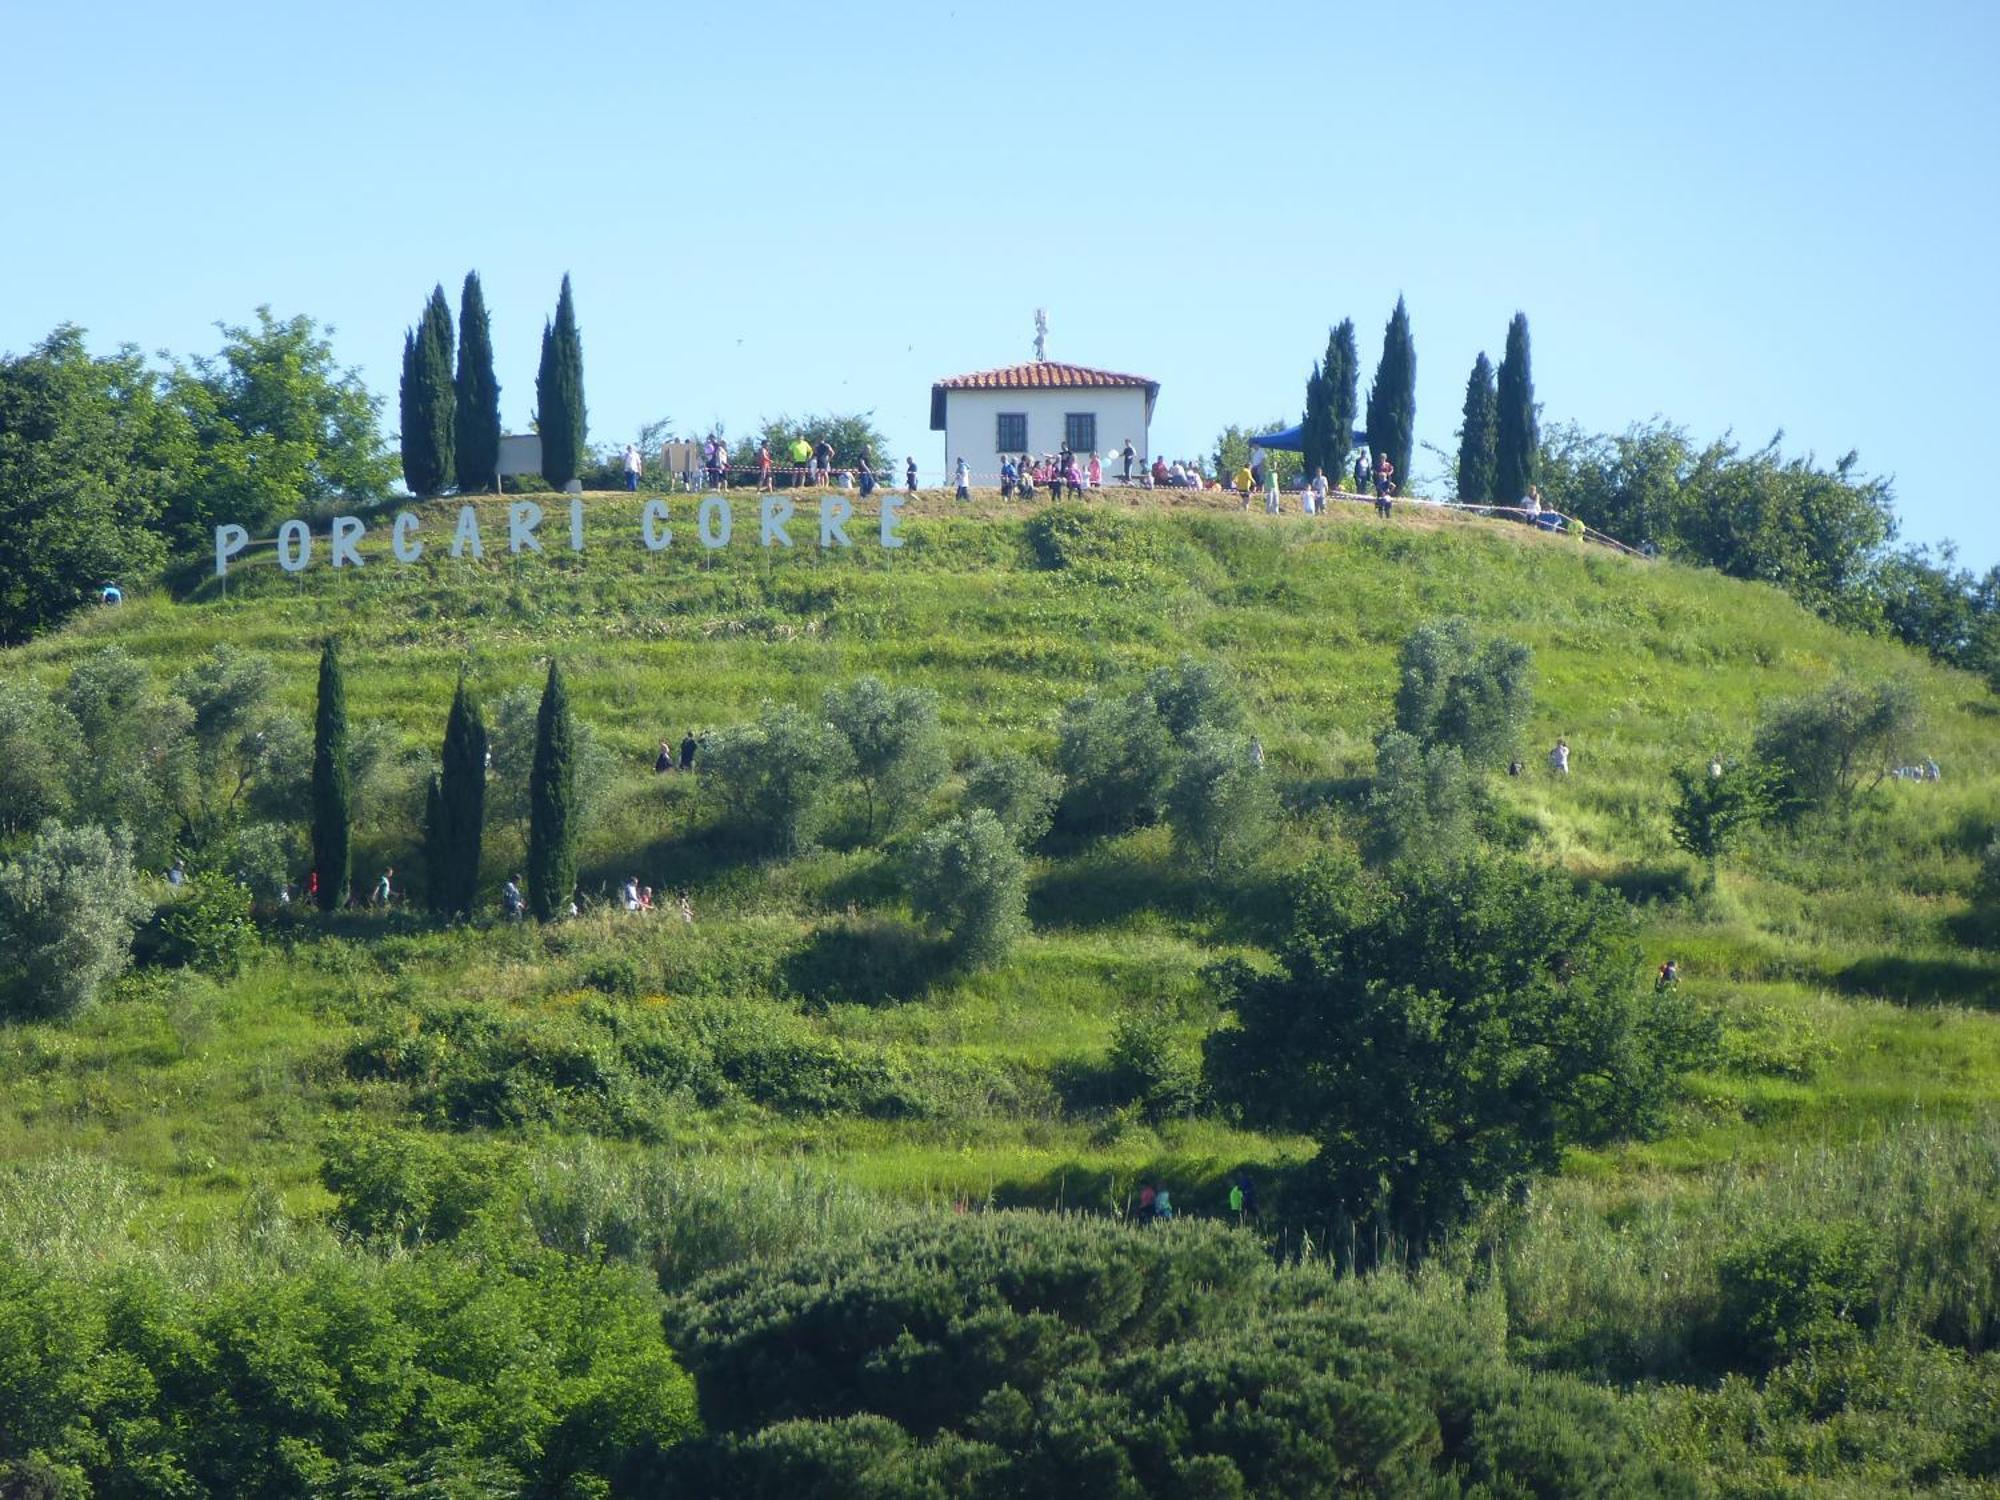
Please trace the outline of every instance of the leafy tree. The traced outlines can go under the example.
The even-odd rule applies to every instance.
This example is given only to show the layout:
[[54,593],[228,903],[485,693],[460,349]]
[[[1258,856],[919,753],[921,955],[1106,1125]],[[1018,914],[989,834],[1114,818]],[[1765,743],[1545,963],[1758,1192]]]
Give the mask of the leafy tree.
[[1154,709],[1175,738],[1185,741],[1202,728],[1226,732],[1240,728],[1244,712],[1236,690],[1226,675],[1211,663],[1183,655],[1172,667],[1155,668],[1145,678],[1144,691],[1151,697]]
[[872,413],[827,413],[796,417],[785,415],[762,420],[760,430],[747,440],[747,448],[733,451],[732,462],[754,454],[760,442],[768,444],[774,460],[774,473],[788,479],[790,445],[800,437],[816,449],[823,440],[832,446],[837,464],[853,464],[864,454],[870,455],[880,473],[893,458],[885,435],[870,420]]
[[1557,1166],[1563,1148],[1657,1129],[1676,1075],[1701,1055],[1707,1040],[1676,992],[1643,992],[1632,916],[1616,895],[1518,860],[1482,857],[1451,865],[1409,863],[1378,881],[1337,866],[1324,866],[1301,879],[1277,974],[1233,973],[1227,995],[1238,1024],[1209,1038],[1209,1082],[1255,1126],[1303,1131],[1320,1142],[1318,1165],[1339,1207],[1421,1246],[1481,1203]]
[[1333,331],[1323,366],[1323,376],[1327,392],[1329,421],[1332,443],[1328,453],[1337,455],[1328,472],[1331,481],[1340,482],[1342,462],[1355,445],[1355,432],[1359,408],[1357,398],[1359,364],[1354,326],[1351,319],[1344,319]]
[[268,659],[221,644],[177,678],[173,690],[190,713],[195,766],[191,798],[184,815],[188,830],[198,844],[219,838],[229,824],[249,810],[277,807],[285,817],[296,807],[300,737],[296,725],[279,714],[275,706],[276,674]]
[[536,422],[541,441],[543,478],[558,489],[580,473],[587,455],[587,413],[584,395],[581,347],[569,277],[564,275],[554,320],[545,325],[536,385]]
[[196,804],[197,757],[192,733],[192,711],[182,699],[159,691],[145,666],[120,647],[108,647],[78,661],[63,691],[62,706],[77,729],[82,753],[70,756],[70,804],[75,820],[124,831],[136,858],[156,867],[172,852],[183,819]]
[[499,394],[488,313],[477,271],[469,271],[463,285],[459,317],[458,363],[454,380],[454,430],[453,453],[456,488],[463,494],[482,492],[496,487],[501,429]]
[[967,775],[966,800],[971,807],[990,810],[1022,848],[1031,847],[1049,831],[1064,785],[1062,776],[1033,757],[1013,752],[978,760]]
[[429,874],[434,908],[445,915],[471,916],[476,909],[484,821],[488,738],[479,702],[461,673],[447,722],[441,757],[441,774],[436,778],[437,818]]
[[[487,786],[485,812],[488,823],[512,825],[525,847],[529,834],[532,801],[531,788],[541,694],[537,689],[523,686],[500,696],[485,714],[493,766]],[[575,811],[579,839],[594,828],[609,796],[617,761],[590,721],[573,718],[573,759],[576,800]]]
[[955,953],[964,963],[984,965],[999,961],[1026,930],[1026,865],[1017,842],[994,815],[982,807],[928,831],[913,849],[910,900],[919,917],[948,935]]
[[122,836],[93,826],[71,827],[49,821],[17,860],[0,866],[0,973],[9,981],[0,1008],[11,1014],[63,1018],[91,1004],[102,987],[129,966],[133,932],[148,908],[138,893],[129,845]]
[[1454,860],[1464,853],[1472,841],[1473,787],[1458,745],[1442,743],[1424,747],[1413,735],[1390,729],[1378,738],[1375,780],[1367,801],[1367,849],[1372,859],[1385,864],[1408,859]]
[[235,975],[256,944],[257,934],[251,913],[251,892],[242,882],[216,871],[197,869],[155,918],[159,936],[157,962],[188,967],[223,978]]
[[358,371],[336,366],[329,337],[334,332],[301,315],[281,322],[260,305],[255,327],[220,325],[225,342],[218,356],[195,358],[191,368],[177,368],[168,379],[169,396],[193,426],[199,453],[190,481],[169,500],[171,522],[201,540],[217,522],[236,522],[256,533],[295,513],[339,503],[360,507],[385,499],[398,465],[383,443],[379,427],[380,403],[366,388]]
[[1531,702],[1531,655],[1527,647],[1498,637],[1480,644],[1467,620],[1456,616],[1419,625],[1406,639],[1399,654],[1399,683],[1396,698],[1396,726],[1426,748],[1443,743],[1458,746],[1470,766],[1489,766],[1505,758],[1524,726]]
[[406,485],[414,495],[429,496],[441,493],[454,478],[455,400],[452,372],[454,340],[451,313],[441,286],[435,286],[416,329],[406,332],[400,392],[402,469]]
[[833,788],[851,772],[852,754],[846,737],[838,728],[795,707],[766,708],[757,721],[728,730],[706,749],[704,783],[718,789],[733,824],[756,845],[789,855],[810,847],[833,813]]
[[1461,438],[1457,469],[1457,498],[1464,503],[1489,503],[1497,497],[1494,483],[1497,410],[1494,371],[1483,350],[1478,356],[1469,378],[1462,415]]
[[319,668],[312,779],[312,858],[321,910],[337,911],[347,896],[351,872],[351,834],[352,816],[347,713],[344,681],[335,638],[329,637],[324,644]]
[[1177,848],[1209,875],[1240,872],[1268,845],[1277,817],[1277,802],[1268,777],[1242,737],[1202,726],[1191,734],[1164,796],[1164,810]]
[[0,680],[0,834],[16,833],[67,814],[70,804],[68,777],[80,731],[65,709],[52,701],[31,679],[24,677]]
[[[1251,464],[1252,438],[1290,425],[1284,418],[1276,418],[1268,422],[1255,424],[1247,428],[1233,424],[1218,435],[1210,461],[1210,476],[1227,485],[1238,470]],[[1281,488],[1291,490],[1299,485],[1305,473],[1302,457],[1299,453],[1260,450],[1266,463],[1275,466]]]
[[865,676],[845,690],[829,691],[824,700],[825,717],[847,740],[853,774],[865,794],[867,836],[874,836],[878,811],[886,810],[891,828],[922,811],[923,804],[949,769],[934,693],[914,688],[890,689],[875,676]]
[[1675,767],[1671,773],[1678,792],[1669,816],[1676,844],[1708,865],[1708,883],[1713,889],[1720,860],[1742,835],[1772,812],[1768,769],[1755,763],[1729,765],[1718,776],[1708,768]]
[[1814,695],[1777,704],[1759,725],[1753,752],[1770,772],[1772,796],[1779,811],[1790,818],[1830,810],[1846,816],[1862,789],[1874,789],[1906,756],[1919,724],[1919,702],[1913,686],[1907,680],[1885,680],[1870,686],[1843,680]]
[[1526,496],[1529,486],[1537,482],[1539,442],[1530,360],[1529,332],[1525,314],[1517,312],[1510,323],[1503,357],[1498,373],[1493,478],[1493,496],[1499,504],[1512,504]]
[[1414,443],[1416,358],[1407,310],[1400,295],[1386,327],[1383,350],[1368,397],[1367,426],[1369,445],[1378,457],[1386,452],[1394,468],[1397,483],[1407,491],[1410,479],[1410,466]]
[[1086,831],[1117,832],[1155,818],[1176,757],[1176,742],[1149,695],[1142,692],[1114,700],[1089,696],[1067,705],[1060,729],[1056,760],[1065,784],[1058,815],[1067,827]]
[[159,533],[160,496],[185,486],[194,461],[192,434],[178,412],[160,400],[142,358],[130,348],[109,359],[93,359],[84,348],[82,329],[63,324],[25,356],[0,356],[0,644],[16,642],[58,623],[115,581],[130,584],[157,569],[167,554]]
[[552,922],[565,913],[576,885],[576,837],[575,733],[567,692],[557,663],[552,659],[538,713],[536,742],[530,784],[530,828],[527,879],[529,904],[539,922]]

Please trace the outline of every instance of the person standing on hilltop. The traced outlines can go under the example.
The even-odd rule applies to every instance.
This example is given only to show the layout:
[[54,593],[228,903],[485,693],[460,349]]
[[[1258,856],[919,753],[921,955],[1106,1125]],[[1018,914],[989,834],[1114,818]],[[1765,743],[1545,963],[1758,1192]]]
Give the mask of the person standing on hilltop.
[[1247,511],[1255,479],[1255,475],[1250,465],[1246,463],[1234,474],[1234,486],[1241,498],[1241,509]]
[[916,493],[918,486],[918,478],[917,469],[913,457],[906,456],[906,492],[912,495]]
[[793,468],[792,484],[794,488],[803,488],[808,482],[812,457],[812,446],[802,434],[795,438],[790,445],[789,454]]
[[1357,453],[1355,458],[1351,475],[1354,491],[1357,496],[1364,496],[1368,491],[1368,471],[1365,453]]
[[757,455],[760,479],[759,489],[766,492],[774,490],[773,461],[769,448],[768,441],[761,442]]
[[832,468],[835,457],[835,451],[830,441],[824,438],[817,444],[816,453],[819,468],[818,477],[822,484],[831,482]]
[[623,466],[625,487],[628,492],[635,492],[639,487],[643,464],[639,449],[634,444],[628,443],[625,448],[623,458]]
[[1097,453],[1092,453],[1088,459],[1087,475],[1088,487],[1094,490],[1101,488],[1102,484],[1102,467]]
[[956,500],[963,502],[969,500],[969,467],[966,459],[961,456],[957,461],[954,480]]
[[1121,456],[1123,467],[1123,481],[1129,485],[1132,480],[1132,467],[1136,457],[1136,451],[1131,441],[1128,437],[1123,443],[1121,451]]

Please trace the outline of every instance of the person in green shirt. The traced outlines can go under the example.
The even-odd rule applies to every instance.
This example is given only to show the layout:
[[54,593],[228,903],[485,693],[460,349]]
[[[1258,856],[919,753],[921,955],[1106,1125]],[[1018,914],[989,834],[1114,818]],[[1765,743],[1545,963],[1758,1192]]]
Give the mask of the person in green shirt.
[[789,453],[793,466],[793,486],[797,488],[804,487],[808,478],[808,469],[812,456],[812,445],[801,435],[794,439],[790,446]]

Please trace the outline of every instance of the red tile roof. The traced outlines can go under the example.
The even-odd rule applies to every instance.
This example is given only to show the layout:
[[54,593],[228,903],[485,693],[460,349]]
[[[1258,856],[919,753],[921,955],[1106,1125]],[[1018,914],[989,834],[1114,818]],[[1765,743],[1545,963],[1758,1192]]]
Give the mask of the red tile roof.
[[949,377],[932,385],[932,429],[944,429],[945,392],[957,390],[1000,390],[1108,388],[1136,388],[1145,390],[1148,418],[1159,390],[1159,383],[1145,377],[1056,362],[1038,361]]

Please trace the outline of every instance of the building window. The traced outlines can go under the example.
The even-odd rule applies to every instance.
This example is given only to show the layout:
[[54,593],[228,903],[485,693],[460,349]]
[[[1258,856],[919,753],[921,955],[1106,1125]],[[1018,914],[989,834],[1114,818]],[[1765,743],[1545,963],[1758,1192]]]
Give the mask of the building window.
[[1027,447],[1027,418],[1025,413],[1000,413],[997,417],[996,452],[1005,453],[1025,452]]
[[1065,415],[1065,435],[1068,446],[1074,453],[1087,454],[1097,451],[1096,418],[1094,413],[1070,413]]

